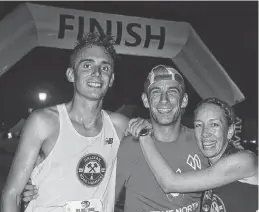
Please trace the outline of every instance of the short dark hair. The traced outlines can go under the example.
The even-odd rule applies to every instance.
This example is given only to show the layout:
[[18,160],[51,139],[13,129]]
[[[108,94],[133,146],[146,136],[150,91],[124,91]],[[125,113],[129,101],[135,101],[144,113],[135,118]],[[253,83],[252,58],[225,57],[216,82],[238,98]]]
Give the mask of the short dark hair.
[[224,116],[227,122],[228,126],[230,126],[236,123],[236,116],[234,111],[232,107],[227,103],[215,97],[210,97],[203,100],[199,103],[198,104],[194,112],[194,116],[196,116],[199,109],[203,106],[207,104],[212,104],[220,107],[224,112]]
[[104,47],[105,50],[109,53],[113,60],[114,63],[116,59],[116,51],[114,45],[115,45],[115,41],[112,36],[108,35],[107,35],[104,33],[95,32],[91,32],[86,34],[76,42],[76,44],[71,54],[70,59],[70,67],[72,67],[74,68],[76,58],[77,58],[79,52],[80,52],[86,47],[94,45]]

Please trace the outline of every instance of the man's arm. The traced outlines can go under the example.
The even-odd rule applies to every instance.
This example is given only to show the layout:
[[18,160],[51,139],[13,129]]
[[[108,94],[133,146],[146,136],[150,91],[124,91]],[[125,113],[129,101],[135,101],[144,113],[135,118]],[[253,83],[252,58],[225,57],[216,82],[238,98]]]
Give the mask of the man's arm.
[[141,148],[150,167],[159,184],[165,193],[178,192],[189,192],[202,191],[222,186],[238,180],[243,178],[250,177],[257,174],[258,166],[258,162],[257,157],[253,153],[246,151],[242,151],[221,159],[214,165],[206,169],[194,172],[190,172],[186,173],[176,174],[167,163],[162,156],[157,150],[154,144],[154,142],[150,136],[144,136],[140,138]]
[[120,140],[122,140],[124,138],[126,130],[127,130],[129,123],[129,118],[128,118],[125,116],[119,113],[110,112],[109,115],[114,126],[116,130],[116,132]]
[[111,119],[113,124],[114,125],[118,136],[121,141],[125,136],[126,136],[130,134],[134,137],[137,138],[141,130],[145,128],[151,129],[152,127],[150,120],[148,120],[140,118],[136,118],[130,119],[127,117],[121,114],[117,113],[109,113]]
[[42,126],[42,122],[40,112],[36,111],[30,116],[25,125],[20,139],[18,148],[15,155],[5,186],[2,193],[1,202],[1,212],[12,212],[19,211],[20,200],[20,196],[30,176],[40,150],[42,143],[44,139],[41,132],[44,131],[44,127]]

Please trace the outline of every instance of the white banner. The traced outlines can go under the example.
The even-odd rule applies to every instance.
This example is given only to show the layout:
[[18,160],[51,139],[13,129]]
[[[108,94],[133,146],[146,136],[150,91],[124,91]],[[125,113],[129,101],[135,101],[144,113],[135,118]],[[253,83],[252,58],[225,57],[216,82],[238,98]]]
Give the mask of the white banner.
[[8,70],[11,66],[17,62],[34,47],[38,46],[62,48],[63,49],[72,49],[77,39],[81,37],[86,32],[98,30],[114,36],[116,39],[116,49],[119,54],[124,54],[167,58],[171,58],[202,98],[213,96],[219,97],[233,105],[237,102],[244,100],[244,96],[222,67],[207,48],[189,23],[142,18],[86,11],[46,6],[28,3],[21,5],[0,22],[0,76]]
[[126,54],[171,58],[178,54],[188,37],[189,25],[186,23],[181,23],[175,22],[141,18],[137,17],[133,17],[111,14],[106,14],[102,13],[70,9],[59,8],[32,4],[28,4],[28,7],[35,22],[38,34],[38,41],[40,46],[45,46],[70,49],[74,48],[75,41],[85,33],[91,31],[99,30],[116,37],[116,49],[119,54]]

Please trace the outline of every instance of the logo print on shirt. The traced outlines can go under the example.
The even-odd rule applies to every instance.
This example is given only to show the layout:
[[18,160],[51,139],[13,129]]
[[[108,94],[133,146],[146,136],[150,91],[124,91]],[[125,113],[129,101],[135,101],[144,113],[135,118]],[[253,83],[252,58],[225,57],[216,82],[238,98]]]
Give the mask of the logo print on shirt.
[[197,154],[194,154],[194,158],[193,156],[189,154],[188,158],[187,159],[186,163],[190,166],[195,170],[198,168],[201,169],[201,163],[200,159]]
[[205,192],[202,202],[202,207],[201,211],[204,212],[226,212],[225,206],[222,200],[218,195],[214,194],[213,194],[212,190],[210,190]]
[[108,144],[112,144],[113,142],[113,138],[106,138],[105,143]]
[[[168,199],[168,200],[172,202],[174,198],[178,197],[180,194],[182,198],[184,195],[185,194],[179,193],[168,193],[170,194],[166,194]],[[181,169],[179,167],[176,172],[177,173],[181,173]]]
[[226,212],[226,210],[223,202],[221,198],[215,194],[213,194],[212,203],[210,211],[213,212]]
[[106,165],[104,160],[100,155],[96,154],[89,154],[80,159],[80,160],[77,167],[77,174],[78,178],[84,185],[92,187],[96,186],[101,182],[105,175],[106,171]]
[[90,202],[88,201],[83,201],[82,200],[81,205],[83,208],[88,208],[90,206]]
[[209,212],[210,210],[211,205],[212,201],[212,190],[208,190],[210,191],[205,191],[204,196],[202,200],[202,207],[201,212]]

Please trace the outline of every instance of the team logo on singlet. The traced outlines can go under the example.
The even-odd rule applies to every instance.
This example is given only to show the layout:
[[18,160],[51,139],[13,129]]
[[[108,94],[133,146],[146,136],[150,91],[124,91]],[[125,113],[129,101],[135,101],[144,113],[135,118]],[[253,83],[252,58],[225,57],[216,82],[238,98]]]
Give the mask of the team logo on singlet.
[[81,205],[83,208],[88,208],[90,206],[90,202],[88,201],[83,201],[82,200]]
[[105,175],[106,171],[106,165],[104,160],[100,155],[96,154],[89,154],[80,159],[77,168],[77,174],[78,178],[84,185],[93,187],[98,185],[103,179]]

